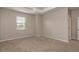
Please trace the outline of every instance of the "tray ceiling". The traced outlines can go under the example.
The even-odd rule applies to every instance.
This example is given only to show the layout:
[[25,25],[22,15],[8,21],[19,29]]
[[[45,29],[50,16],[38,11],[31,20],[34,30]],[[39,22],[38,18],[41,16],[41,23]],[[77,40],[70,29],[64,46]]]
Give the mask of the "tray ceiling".
[[10,9],[21,12],[33,14],[38,14],[36,13],[42,14],[50,10],[56,8],[54,7],[5,7],[9,9]]

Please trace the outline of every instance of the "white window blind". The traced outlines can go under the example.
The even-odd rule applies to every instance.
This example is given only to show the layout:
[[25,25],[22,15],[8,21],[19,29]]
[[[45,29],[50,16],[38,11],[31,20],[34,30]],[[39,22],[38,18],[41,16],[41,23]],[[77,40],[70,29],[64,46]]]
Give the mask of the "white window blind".
[[25,27],[26,24],[26,20],[25,17],[17,16],[16,19],[17,26],[17,30],[25,30],[26,25]]

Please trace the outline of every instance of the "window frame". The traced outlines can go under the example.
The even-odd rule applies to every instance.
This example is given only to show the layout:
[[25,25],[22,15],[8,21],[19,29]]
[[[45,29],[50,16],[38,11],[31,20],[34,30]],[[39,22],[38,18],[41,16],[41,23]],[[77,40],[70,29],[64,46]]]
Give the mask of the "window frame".
[[[26,28],[26,17],[22,16],[16,16],[16,30],[25,30]],[[20,28],[19,26],[24,26]],[[18,25],[21,24],[23,25]]]

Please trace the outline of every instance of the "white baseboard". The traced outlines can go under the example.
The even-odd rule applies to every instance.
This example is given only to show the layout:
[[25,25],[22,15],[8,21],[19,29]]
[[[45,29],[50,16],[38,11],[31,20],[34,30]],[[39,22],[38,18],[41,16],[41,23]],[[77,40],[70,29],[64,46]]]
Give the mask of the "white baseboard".
[[45,37],[52,39],[58,40],[66,43],[70,43],[69,42],[68,40],[60,40],[56,38],[54,38],[50,36],[45,36],[44,34],[44,38]]
[[36,34],[34,35],[38,37],[44,36],[40,33]]
[[[0,42],[4,42],[5,41],[18,39],[28,37],[32,37],[36,35],[31,34],[30,35],[26,35],[21,37],[12,38],[10,39],[6,39],[0,40]],[[51,39],[55,39],[61,41],[69,43],[68,42],[70,41],[66,40],[60,40],[56,38],[50,37],[52,36],[43,35],[42,36],[43,37],[46,37]],[[41,37],[41,36],[36,36],[37,37]]]
[[10,39],[6,39],[0,40],[0,42],[8,41],[9,40],[13,40],[22,38],[29,37],[33,37],[35,35],[30,34],[32,35],[27,35],[20,37],[12,38]]

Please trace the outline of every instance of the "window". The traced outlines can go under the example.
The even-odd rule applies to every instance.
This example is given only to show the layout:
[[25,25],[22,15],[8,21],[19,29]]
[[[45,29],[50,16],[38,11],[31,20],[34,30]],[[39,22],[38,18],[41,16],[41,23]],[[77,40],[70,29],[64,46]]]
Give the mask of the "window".
[[26,23],[25,17],[23,17],[17,16],[16,19],[17,26],[17,30],[25,30],[25,29],[26,25],[25,27]]

